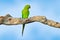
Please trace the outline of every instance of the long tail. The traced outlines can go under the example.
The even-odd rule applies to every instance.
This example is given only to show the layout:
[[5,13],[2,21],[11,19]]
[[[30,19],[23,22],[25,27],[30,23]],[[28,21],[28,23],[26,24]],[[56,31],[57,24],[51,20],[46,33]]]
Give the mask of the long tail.
[[24,27],[25,29],[25,24],[23,24],[22,31],[22,35],[23,37]]

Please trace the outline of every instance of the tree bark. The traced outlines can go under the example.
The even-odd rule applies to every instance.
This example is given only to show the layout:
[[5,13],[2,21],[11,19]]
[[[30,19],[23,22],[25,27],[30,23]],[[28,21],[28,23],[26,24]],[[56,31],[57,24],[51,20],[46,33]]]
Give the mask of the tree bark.
[[60,23],[58,22],[56,22],[52,20],[47,19],[45,16],[35,16],[25,19],[19,18],[15,18],[13,17],[9,14],[5,15],[7,16],[0,16],[0,24],[9,25],[15,25],[22,24],[26,24],[34,22],[39,22],[44,24],[47,25],[58,28],[60,28]]

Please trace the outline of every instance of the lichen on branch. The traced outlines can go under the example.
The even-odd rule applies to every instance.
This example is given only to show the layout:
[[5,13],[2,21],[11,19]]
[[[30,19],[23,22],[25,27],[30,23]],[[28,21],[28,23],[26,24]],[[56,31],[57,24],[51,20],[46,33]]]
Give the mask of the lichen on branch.
[[47,19],[45,16],[35,16],[25,19],[19,18],[15,18],[13,17],[9,14],[5,15],[7,16],[0,16],[0,24],[9,25],[13,25],[24,24],[25,23],[26,24],[34,22],[39,22],[44,24],[47,25],[58,28],[60,28],[60,23],[58,22],[56,22],[52,20]]

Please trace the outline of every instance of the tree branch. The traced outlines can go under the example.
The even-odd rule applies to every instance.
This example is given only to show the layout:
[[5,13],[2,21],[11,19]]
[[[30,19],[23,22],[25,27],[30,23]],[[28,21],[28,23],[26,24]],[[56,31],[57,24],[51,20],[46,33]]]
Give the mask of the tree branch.
[[27,19],[17,18],[12,17],[12,16],[8,14],[5,16],[0,16],[0,24],[10,25],[14,25],[23,24],[25,23],[26,24],[34,22],[39,22],[53,27],[60,28],[60,23],[58,22],[56,22],[52,20],[47,19],[45,16],[34,16]]

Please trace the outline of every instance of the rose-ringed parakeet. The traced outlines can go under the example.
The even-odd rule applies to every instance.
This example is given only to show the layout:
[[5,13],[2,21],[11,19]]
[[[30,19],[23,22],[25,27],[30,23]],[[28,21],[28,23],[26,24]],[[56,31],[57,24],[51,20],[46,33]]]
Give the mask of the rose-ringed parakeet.
[[[25,5],[24,9],[22,11],[22,19],[24,19],[28,18],[29,14],[30,14],[29,10],[30,6],[28,3],[27,5]],[[23,24],[22,31],[22,35],[23,37],[24,27],[25,29],[25,24]]]

